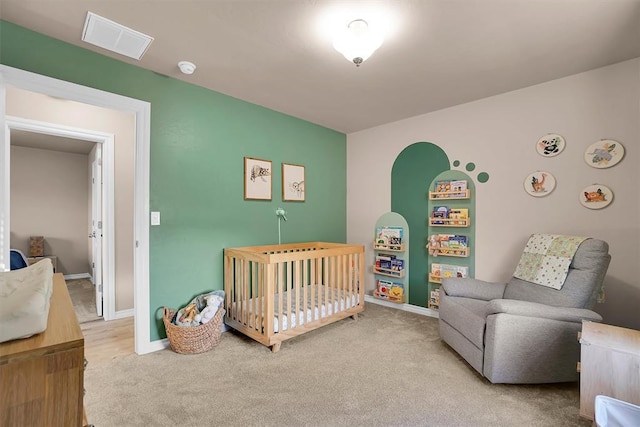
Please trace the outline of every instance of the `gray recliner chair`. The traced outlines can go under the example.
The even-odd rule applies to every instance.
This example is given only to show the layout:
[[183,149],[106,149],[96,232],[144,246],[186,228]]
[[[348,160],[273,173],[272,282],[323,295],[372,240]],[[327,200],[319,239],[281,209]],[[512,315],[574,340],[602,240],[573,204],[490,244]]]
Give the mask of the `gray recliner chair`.
[[580,244],[569,267],[569,272],[561,289],[557,290],[513,277],[508,283],[494,283],[474,279],[452,278],[443,279],[440,294],[439,329],[441,338],[467,361],[477,371],[493,383],[542,383],[578,381],[577,364],[580,358],[580,346],[577,335],[581,328],[583,320],[602,321],[601,316],[591,310],[595,304],[611,258],[608,252],[608,244],[602,240],[588,239]]

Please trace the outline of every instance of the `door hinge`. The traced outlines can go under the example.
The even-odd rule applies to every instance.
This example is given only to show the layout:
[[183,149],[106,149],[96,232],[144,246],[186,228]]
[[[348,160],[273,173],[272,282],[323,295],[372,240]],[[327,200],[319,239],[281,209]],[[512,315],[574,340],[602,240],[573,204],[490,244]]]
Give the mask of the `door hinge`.
[[98,229],[102,229],[102,221],[98,221]]
[[95,268],[95,263],[92,262],[92,268]]
[[98,286],[98,292],[101,293],[103,292],[103,286],[104,285],[100,284]]

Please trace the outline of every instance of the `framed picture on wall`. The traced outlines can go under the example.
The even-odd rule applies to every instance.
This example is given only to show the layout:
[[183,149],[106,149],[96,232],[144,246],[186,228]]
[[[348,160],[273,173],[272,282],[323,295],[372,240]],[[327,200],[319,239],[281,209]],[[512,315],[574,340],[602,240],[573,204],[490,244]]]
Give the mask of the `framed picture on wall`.
[[305,167],[301,165],[282,163],[282,195],[283,201],[294,201],[305,202]]
[[539,154],[545,157],[551,157],[556,156],[564,150],[565,146],[565,142],[564,138],[560,135],[556,134],[548,134],[539,139],[536,145],[536,149]]
[[257,159],[259,158],[244,157],[244,200],[272,200],[272,162],[269,160]]
[[601,209],[609,205],[613,199],[613,191],[606,186],[598,184],[594,184],[586,187],[580,192],[579,197],[580,203],[585,207],[591,209]]
[[612,167],[622,160],[625,152],[624,147],[621,143],[613,140],[601,140],[590,145],[586,150],[584,156],[585,161],[589,166],[600,169]]
[[554,177],[550,172],[544,171],[539,171],[529,174],[524,181],[524,187],[526,192],[530,195],[536,197],[542,197],[546,196],[552,192],[556,185],[556,181]]

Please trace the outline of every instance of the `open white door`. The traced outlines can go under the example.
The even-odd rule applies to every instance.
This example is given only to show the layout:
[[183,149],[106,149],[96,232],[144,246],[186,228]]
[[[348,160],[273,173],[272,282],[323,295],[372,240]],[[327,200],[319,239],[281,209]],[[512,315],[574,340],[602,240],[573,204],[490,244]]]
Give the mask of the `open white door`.
[[102,233],[103,229],[102,216],[102,148],[101,144],[96,144],[95,156],[93,160],[91,169],[92,173],[92,192],[92,209],[91,230],[89,237],[92,241],[92,278],[95,288],[97,316],[103,316],[103,285],[102,262]]

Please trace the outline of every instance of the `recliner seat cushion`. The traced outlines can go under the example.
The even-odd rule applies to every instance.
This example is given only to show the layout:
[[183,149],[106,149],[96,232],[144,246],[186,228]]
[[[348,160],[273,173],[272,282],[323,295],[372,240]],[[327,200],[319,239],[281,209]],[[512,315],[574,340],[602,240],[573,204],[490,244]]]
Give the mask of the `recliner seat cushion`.
[[440,314],[440,319],[447,322],[448,324],[459,332],[481,350],[484,346],[484,336],[486,316],[486,307],[489,302],[482,300],[477,300],[468,298],[447,296],[441,299]]

